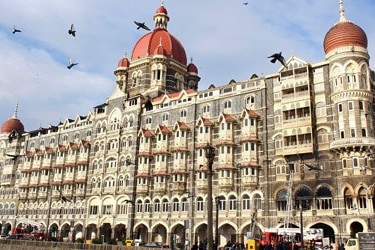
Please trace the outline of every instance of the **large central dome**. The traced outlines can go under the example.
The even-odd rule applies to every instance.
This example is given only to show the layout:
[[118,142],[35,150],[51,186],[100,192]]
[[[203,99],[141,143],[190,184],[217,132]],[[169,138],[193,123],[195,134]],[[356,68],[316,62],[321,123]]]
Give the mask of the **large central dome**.
[[135,45],[133,49],[131,59],[132,61],[147,56],[154,56],[157,52],[157,48],[161,45],[165,51],[165,55],[174,59],[181,63],[181,64],[186,65],[187,61],[185,50],[180,42],[172,35],[168,31],[164,29],[155,29],[154,31],[143,36]]
[[187,65],[187,60],[185,50],[180,41],[168,32],[166,28],[169,20],[167,13],[167,11],[164,6],[160,6],[157,10],[154,16],[155,29],[151,32],[141,37],[135,45],[132,52],[131,61],[136,60],[148,56],[152,56],[158,54],[158,48],[161,47],[164,49],[164,56],[170,57],[184,65]]

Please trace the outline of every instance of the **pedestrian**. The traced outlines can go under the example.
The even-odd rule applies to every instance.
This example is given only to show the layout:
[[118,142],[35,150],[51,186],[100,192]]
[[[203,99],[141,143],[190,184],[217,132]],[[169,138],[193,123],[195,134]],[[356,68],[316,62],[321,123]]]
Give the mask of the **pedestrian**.
[[198,244],[199,243],[195,242],[191,249],[192,250],[199,250]]
[[205,247],[202,241],[200,241],[199,248],[199,250],[205,250]]
[[339,246],[338,250],[345,250],[344,244],[343,243]]

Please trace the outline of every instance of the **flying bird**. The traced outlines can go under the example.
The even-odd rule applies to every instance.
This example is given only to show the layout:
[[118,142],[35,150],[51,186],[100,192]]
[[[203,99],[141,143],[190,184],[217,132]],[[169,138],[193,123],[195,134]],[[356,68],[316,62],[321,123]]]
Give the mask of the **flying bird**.
[[6,156],[11,157],[13,161],[16,161],[18,158],[19,157],[23,156],[21,155],[17,155],[9,154],[5,154]]
[[268,58],[272,58],[271,61],[273,63],[277,62],[275,61],[277,60],[285,67],[287,67],[286,61],[285,60],[283,56],[282,57],[282,52],[278,53],[276,53],[268,57]]
[[134,23],[138,26],[137,29],[141,29],[140,28],[150,31],[150,30],[145,24],[145,22],[141,23],[141,22],[134,21]]
[[309,171],[315,170],[316,171],[321,171],[322,169],[318,166],[313,166],[305,163],[305,164],[303,165],[307,167]]
[[13,27],[13,32],[12,33],[14,34],[18,32],[21,32],[21,30],[16,28],[16,26]]
[[66,197],[62,195],[61,197],[61,201],[62,203],[69,202],[70,202],[70,200],[66,198]]
[[67,68],[70,69],[74,66],[78,65],[80,63],[73,63],[72,59],[70,57],[69,62],[69,66],[68,64]]
[[248,5],[248,2],[246,2],[242,3],[246,6]]
[[74,25],[75,24],[71,24],[71,26],[69,30],[68,29],[68,34],[73,36],[74,38],[75,36],[76,31]]

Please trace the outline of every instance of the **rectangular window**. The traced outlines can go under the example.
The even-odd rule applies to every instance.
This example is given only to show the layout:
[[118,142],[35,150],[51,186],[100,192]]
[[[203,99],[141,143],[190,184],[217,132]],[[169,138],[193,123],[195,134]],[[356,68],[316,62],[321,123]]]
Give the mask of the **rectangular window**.
[[353,106],[353,102],[348,102],[348,108],[349,110],[353,110],[354,109]]
[[342,104],[338,104],[338,112],[342,112]]

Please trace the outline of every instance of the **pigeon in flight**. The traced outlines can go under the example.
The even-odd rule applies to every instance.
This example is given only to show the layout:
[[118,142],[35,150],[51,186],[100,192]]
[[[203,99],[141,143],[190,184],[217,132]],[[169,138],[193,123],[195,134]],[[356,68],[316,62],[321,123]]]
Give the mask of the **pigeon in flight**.
[[276,53],[268,57],[268,58],[272,58],[271,61],[273,63],[277,62],[275,61],[277,60],[285,67],[287,67],[286,61],[285,60],[283,56],[282,57],[282,52],[278,53]]
[[141,29],[140,28],[150,31],[150,30],[145,24],[145,22],[141,23],[136,21],[133,22],[138,26],[137,29]]
[[248,2],[246,2],[242,3],[246,6],[248,5]]
[[68,64],[67,68],[70,69],[74,66],[78,65],[80,63],[73,63],[72,59],[70,57],[69,62],[69,66]]
[[68,29],[68,34],[73,36],[74,38],[75,36],[76,31],[74,25],[75,24],[71,24],[71,26],[69,30]]
[[6,154],[6,156],[11,157],[13,161],[16,161],[18,158],[19,157],[23,156],[21,155],[16,155],[10,154]]
[[12,33],[14,34],[18,32],[21,32],[21,30],[17,29],[15,25],[13,28],[13,32]]
[[318,166],[313,166],[305,163],[305,164],[303,165],[307,167],[309,171],[315,170],[316,171],[321,171],[322,169]]
[[69,202],[70,202],[70,200],[66,198],[66,197],[62,195],[61,197],[61,201],[62,203]]

